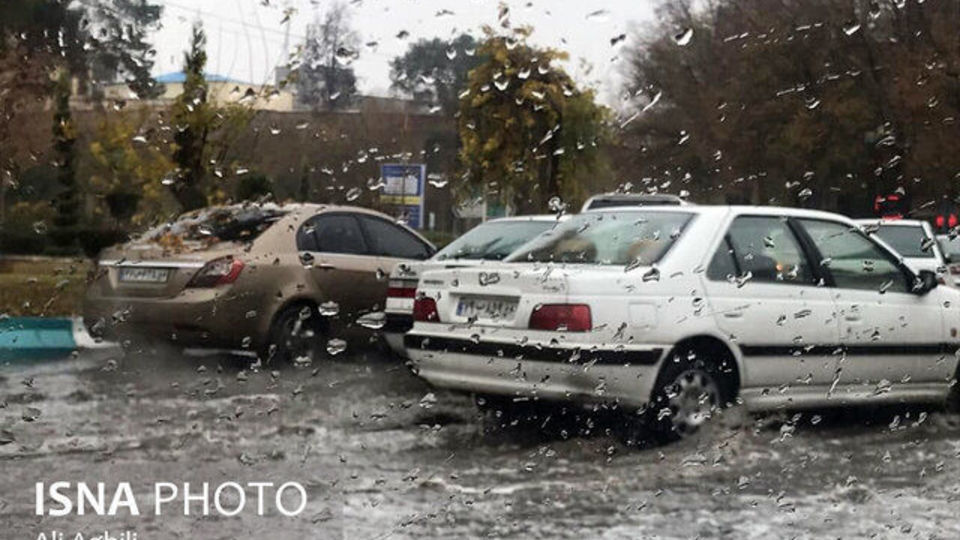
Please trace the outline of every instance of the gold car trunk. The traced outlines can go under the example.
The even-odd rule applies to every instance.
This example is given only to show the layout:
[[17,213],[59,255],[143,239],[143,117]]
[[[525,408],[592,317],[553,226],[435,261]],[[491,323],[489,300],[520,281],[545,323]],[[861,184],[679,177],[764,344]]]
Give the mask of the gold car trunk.
[[100,288],[100,296],[121,298],[143,297],[171,298],[182,292],[193,277],[205,264],[218,258],[236,253],[236,245],[221,245],[216,249],[197,248],[173,253],[154,244],[136,244],[108,250],[101,254],[97,269],[98,275],[93,285]]

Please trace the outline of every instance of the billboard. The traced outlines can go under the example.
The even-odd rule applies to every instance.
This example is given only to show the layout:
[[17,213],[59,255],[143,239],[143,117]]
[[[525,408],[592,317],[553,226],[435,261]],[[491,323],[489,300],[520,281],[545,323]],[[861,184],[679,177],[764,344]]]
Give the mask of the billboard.
[[406,216],[406,221],[409,226],[421,230],[424,226],[424,196],[426,173],[426,164],[381,164],[380,172],[384,185],[381,191],[380,200],[381,204],[394,207],[398,213]]

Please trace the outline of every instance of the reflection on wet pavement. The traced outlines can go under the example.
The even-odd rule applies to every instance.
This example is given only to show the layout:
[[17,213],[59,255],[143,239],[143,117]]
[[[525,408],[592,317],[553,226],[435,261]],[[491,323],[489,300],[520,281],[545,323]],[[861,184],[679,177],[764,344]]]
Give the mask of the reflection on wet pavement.
[[[147,538],[447,538],[488,536],[522,538],[676,538],[867,537],[959,537],[960,525],[954,510],[959,493],[960,421],[950,414],[912,410],[786,413],[781,417],[747,418],[733,410],[696,440],[640,450],[625,447],[608,434],[611,419],[599,416],[587,423],[588,436],[582,424],[544,427],[544,422],[501,428],[496,420],[479,414],[470,398],[430,389],[394,361],[370,353],[328,360],[303,368],[243,370],[222,358],[187,358],[172,354],[120,356],[108,350],[64,361],[4,367],[0,373],[0,461],[0,519],[12,538],[35,538],[42,529],[132,528]],[[35,517],[32,486],[56,480],[117,483],[126,480],[147,497],[154,482],[302,482],[309,494],[308,509],[295,518],[246,512],[239,516]]]

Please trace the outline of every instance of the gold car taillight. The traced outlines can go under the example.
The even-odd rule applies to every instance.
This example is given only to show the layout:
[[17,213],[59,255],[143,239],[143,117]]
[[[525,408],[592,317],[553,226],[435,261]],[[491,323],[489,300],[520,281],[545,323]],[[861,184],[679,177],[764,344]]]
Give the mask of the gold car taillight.
[[201,268],[188,284],[187,287],[214,287],[222,285],[230,284],[236,281],[245,266],[242,260],[230,256],[226,256],[209,262]]

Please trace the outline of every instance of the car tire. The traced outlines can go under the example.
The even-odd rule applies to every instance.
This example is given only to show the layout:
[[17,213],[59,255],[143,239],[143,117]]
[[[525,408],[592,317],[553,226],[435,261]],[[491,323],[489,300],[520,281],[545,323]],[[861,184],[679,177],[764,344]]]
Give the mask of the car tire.
[[657,442],[672,442],[694,436],[719,411],[730,404],[735,398],[735,387],[730,381],[729,356],[700,348],[685,348],[674,351],[666,360],[657,378],[649,403],[626,422],[626,431],[624,435],[628,445],[641,445],[651,439]]
[[945,412],[956,415],[960,414],[960,378],[960,365],[958,365],[957,370],[952,381],[946,398],[944,404],[944,408]]
[[260,357],[265,365],[308,364],[313,362],[326,334],[324,321],[315,307],[309,304],[300,303],[289,306],[278,313],[271,325],[267,339],[260,351]]

